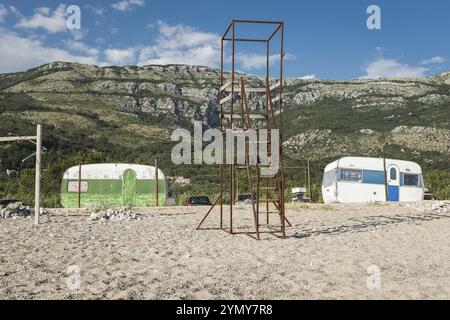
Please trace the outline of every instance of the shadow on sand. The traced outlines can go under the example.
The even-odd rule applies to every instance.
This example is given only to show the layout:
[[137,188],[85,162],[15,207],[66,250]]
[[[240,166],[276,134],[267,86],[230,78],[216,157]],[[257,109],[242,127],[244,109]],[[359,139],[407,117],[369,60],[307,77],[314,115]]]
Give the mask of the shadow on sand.
[[384,215],[363,217],[359,218],[351,218],[338,226],[301,229],[301,225],[296,225],[296,232],[289,238],[296,238],[300,239],[314,236],[325,235],[338,235],[348,233],[368,232],[379,227],[407,223],[411,224],[414,223],[419,223],[443,219],[449,219],[450,215],[446,214],[438,214],[429,212],[425,212],[419,215],[400,215],[398,214],[390,216]]

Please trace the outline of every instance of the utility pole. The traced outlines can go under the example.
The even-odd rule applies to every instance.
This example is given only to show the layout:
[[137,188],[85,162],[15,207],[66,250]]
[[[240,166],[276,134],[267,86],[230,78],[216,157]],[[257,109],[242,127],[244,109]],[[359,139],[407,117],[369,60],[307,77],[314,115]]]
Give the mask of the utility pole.
[[[41,162],[42,140],[42,126],[39,124],[36,129],[36,136],[16,136],[0,137],[0,142],[28,141],[32,143],[36,144],[36,150],[35,157],[36,155],[35,176],[35,207],[34,205],[35,213],[35,217],[34,224],[37,225],[39,224],[40,207],[40,190],[41,184],[40,186],[41,174]],[[31,157],[31,156],[24,159],[25,160]]]

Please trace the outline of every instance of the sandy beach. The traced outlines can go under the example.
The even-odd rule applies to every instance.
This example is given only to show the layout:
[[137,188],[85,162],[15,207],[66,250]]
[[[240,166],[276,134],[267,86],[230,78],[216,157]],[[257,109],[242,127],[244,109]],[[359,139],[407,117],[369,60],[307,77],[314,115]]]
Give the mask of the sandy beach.
[[[450,213],[431,211],[431,204],[420,206],[402,204],[374,205],[305,205],[287,209],[287,216],[294,226],[287,229],[287,240],[265,234],[259,242],[246,235],[230,235],[225,232],[212,230],[196,231],[196,227],[207,210],[205,207],[176,207],[156,209],[136,209],[142,216],[142,220],[101,222],[89,220],[89,210],[52,209],[39,227],[34,227],[32,218],[0,220],[0,299],[400,299],[450,299]],[[249,207],[241,207],[235,212],[236,224],[251,224]],[[217,226],[219,211],[215,211],[205,223],[206,227]]]

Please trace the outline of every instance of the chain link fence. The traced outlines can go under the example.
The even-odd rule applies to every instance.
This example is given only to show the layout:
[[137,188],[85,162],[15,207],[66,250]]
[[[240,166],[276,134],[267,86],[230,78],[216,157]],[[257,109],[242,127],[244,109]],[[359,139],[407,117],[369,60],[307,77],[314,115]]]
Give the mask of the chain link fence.
[[13,170],[5,170],[0,173],[0,199],[4,201],[8,201],[15,200],[23,202],[25,205],[32,206],[34,203],[34,195],[35,185],[34,174],[34,170],[25,170],[21,171]]
[[[220,178],[220,165],[193,165],[166,168],[160,167],[165,179],[158,184],[158,192],[166,194],[164,198],[159,197],[159,206],[170,205],[182,206],[187,205],[190,197],[197,197],[201,196],[208,197],[212,204],[219,198],[221,189]],[[64,172],[69,168],[58,165],[48,164],[42,169],[41,184],[41,208],[61,208],[70,203],[72,207],[83,206],[83,200],[88,187],[82,183],[80,187],[81,195],[81,203],[78,202],[78,182],[76,178],[68,182],[63,181]],[[18,170],[1,169],[0,176],[0,199],[17,200],[28,206],[34,206],[35,174],[35,168],[29,168]],[[285,202],[290,202],[296,195],[292,192],[294,188],[306,189],[304,196],[314,202],[321,202],[320,179],[315,178],[318,172],[310,172],[309,184],[307,165],[295,167],[285,167]],[[122,182],[112,180],[107,183],[94,185],[89,183],[89,190],[96,188],[96,201],[100,204],[106,204],[117,207],[122,205],[123,197],[113,200],[112,193],[113,188],[123,189]],[[249,191],[247,173],[243,170],[236,173],[236,180],[235,191],[236,197],[248,195]],[[139,202],[141,206],[155,206],[155,201],[150,197],[156,193],[155,181],[140,185],[136,184],[136,190],[143,194],[148,194],[148,202]],[[224,203],[230,203],[230,174],[227,167],[223,173],[223,185]],[[72,194],[71,199],[68,203],[66,191],[71,188]]]
[[[34,205],[35,197],[35,168],[26,168],[28,169],[16,170],[3,170],[0,174],[0,199],[9,201],[14,200],[21,202],[26,206],[32,207]],[[60,170],[45,169],[42,173],[41,180],[41,207],[46,208],[57,208],[61,207],[60,202],[60,193],[62,176],[64,172]]]
[[[167,170],[163,170],[166,176],[167,186],[167,194],[171,202],[177,205],[186,205],[189,197],[207,196],[212,204],[219,198],[221,189],[220,180],[220,166],[189,166],[190,170],[186,173],[186,168],[172,168]],[[302,167],[286,167],[284,170],[285,180],[285,201],[290,202],[298,197],[294,189],[301,188],[304,193],[303,197],[306,201],[315,202],[321,202],[321,175],[310,169],[309,173],[306,165]],[[236,171],[235,192],[237,200],[241,196],[244,198],[250,194],[247,175],[246,171]],[[224,170],[223,181],[224,203],[229,203],[230,199],[230,188],[231,176],[228,168]],[[261,179],[261,184],[264,184],[264,179]]]

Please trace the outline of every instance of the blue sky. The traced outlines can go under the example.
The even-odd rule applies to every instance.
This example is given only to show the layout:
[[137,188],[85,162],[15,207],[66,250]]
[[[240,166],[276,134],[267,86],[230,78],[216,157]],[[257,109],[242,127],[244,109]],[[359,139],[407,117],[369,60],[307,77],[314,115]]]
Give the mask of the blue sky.
[[[286,50],[288,58],[285,67],[287,76],[326,79],[350,79],[362,77],[430,76],[450,70],[450,0],[416,1],[352,0],[338,1],[324,0],[282,1],[228,0],[226,5],[219,5],[219,1],[127,0],[99,1],[0,1],[0,72],[12,72],[25,70],[53,60],[62,60],[105,65],[132,65],[185,63],[217,67],[219,60],[219,38],[232,18],[283,20],[286,25]],[[252,53],[252,48],[245,48],[238,58],[240,71],[257,74],[262,72],[259,53]],[[81,31],[69,31],[65,24],[67,18],[66,7],[77,4],[81,9]],[[377,4],[381,9],[381,30],[369,30],[366,25],[368,5]]]

